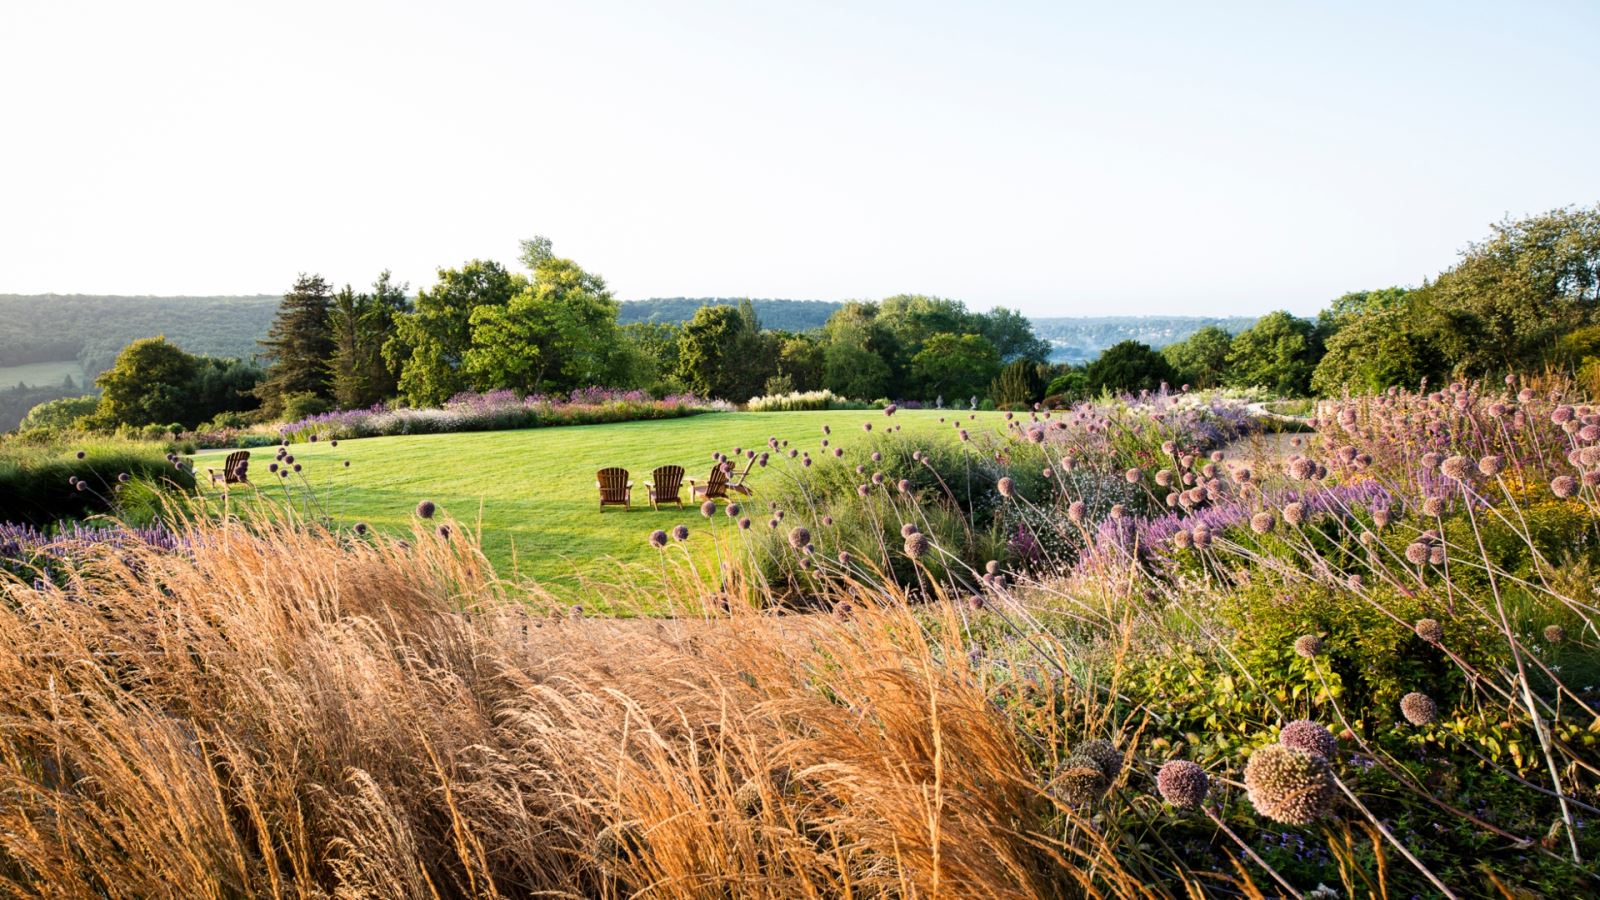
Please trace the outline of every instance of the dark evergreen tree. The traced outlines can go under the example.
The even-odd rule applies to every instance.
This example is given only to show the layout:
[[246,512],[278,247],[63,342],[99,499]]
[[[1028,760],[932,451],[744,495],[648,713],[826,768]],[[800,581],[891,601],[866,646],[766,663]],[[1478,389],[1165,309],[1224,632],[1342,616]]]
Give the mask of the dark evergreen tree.
[[989,393],[997,408],[1010,410],[1029,409],[1044,396],[1045,383],[1040,371],[1040,365],[1028,358],[1020,358],[1007,365],[990,385]]
[[331,286],[319,275],[306,275],[302,273],[289,292],[285,294],[266,340],[262,341],[263,355],[270,363],[266,376],[255,390],[267,415],[278,415],[282,410],[285,396],[293,394],[309,394],[324,400],[333,399],[328,365],[335,349],[330,327]]
[[333,354],[328,366],[333,401],[341,408],[349,409],[369,406],[394,396],[398,388],[398,366],[385,359],[382,348],[394,334],[396,317],[411,310],[405,285],[392,283],[390,272],[384,271],[374,283],[370,293],[357,293],[348,285],[332,298],[329,312]]

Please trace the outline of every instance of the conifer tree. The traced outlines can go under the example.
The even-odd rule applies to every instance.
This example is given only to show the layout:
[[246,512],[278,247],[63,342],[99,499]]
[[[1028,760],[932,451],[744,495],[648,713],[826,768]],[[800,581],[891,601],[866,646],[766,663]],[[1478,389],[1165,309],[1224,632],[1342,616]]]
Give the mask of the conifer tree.
[[324,401],[331,401],[332,397],[329,363],[334,351],[329,315],[332,293],[330,285],[320,276],[301,273],[289,292],[285,294],[266,340],[262,341],[263,355],[270,363],[265,378],[257,387],[255,393],[262,401],[263,409],[270,415],[281,414],[287,396],[308,394]]

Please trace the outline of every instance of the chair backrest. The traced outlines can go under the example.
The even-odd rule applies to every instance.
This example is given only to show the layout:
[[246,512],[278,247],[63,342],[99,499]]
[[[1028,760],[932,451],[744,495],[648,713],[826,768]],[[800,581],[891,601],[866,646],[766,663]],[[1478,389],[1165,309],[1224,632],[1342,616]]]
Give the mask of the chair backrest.
[[655,497],[674,497],[679,495],[685,474],[683,467],[675,465],[670,465],[657,468],[652,474]]
[[599,469],[596,477],[599,484],[602,499],[608,501],[623,502],[626,498],[629,474],[626,469],[614,467]]
[[737,474],[736,483],[742,484],[756,464],[756,456],[750,456],[744,469]]
[[725,496],[728,483],[729,463],[719,463],[714,465],[708,477],[708,482],[706,488],[706,494],[707,498]]
[[230,454],[226,458],[224,466],[225,480],[231,482],[244,481],[247,474],[250,452],[246,450],[241,450]]

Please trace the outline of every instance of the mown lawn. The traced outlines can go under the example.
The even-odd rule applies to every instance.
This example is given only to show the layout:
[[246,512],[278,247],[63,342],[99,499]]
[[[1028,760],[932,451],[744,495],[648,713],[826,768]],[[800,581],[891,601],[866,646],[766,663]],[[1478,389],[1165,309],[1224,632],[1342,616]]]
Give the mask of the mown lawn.
[[[762,450],[771,436],[820,457],[823,424],[831,426],[831,446],[850,448],[868,437],[861,424],[954,436],[950,411],[903,411],[888,419],[878,410],[856,411],[706,414],[671,420],[459,434],[407,436],[295,444],[290,448],[320,506],[343,528],[361,522],[395,534],[410,532],[417,502],[430,499],[469,530],[481,527],[482,547],[502,576],[530,577],[560,594],[572,591],[583,576],[615,581],[620,565],[654,561],[657,552],[646,544],[651,531],[684,523],[694,530],[702,520],[684,483],[685,509],[650,510],[643,485],[656,465],[677,464],[703,483],[716,452],[732,453],[735,447]],[[634,483],[634,508],[598,510],[594,473],[611,464],[629,469]],[[266,471],[276,452],[270,447],[253,450],[251,474],[269,497],[284,498],[284,487]],[[755,468],[749,482],[760,500],[763,482],[784,477],[776,460],[770,469]],[[972,431],[1003,429],[1002,413],[978,413]],[[225,450],[198,453],[195,464],[202,479],[206,465],[220,467]],[[306,491],[291,479],[297,505],[305,503]]]

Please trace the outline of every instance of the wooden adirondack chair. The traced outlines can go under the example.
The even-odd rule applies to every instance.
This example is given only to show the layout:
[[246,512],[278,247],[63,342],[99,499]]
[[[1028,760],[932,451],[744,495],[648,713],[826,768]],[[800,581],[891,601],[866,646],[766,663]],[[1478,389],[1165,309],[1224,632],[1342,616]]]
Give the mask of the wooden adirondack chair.
[[728,481],[730,464],[723,462],[715,465],[710,473],[706,484],[698,485],[694,479],[689,479],[692,497],[710,500],[719,499],[728,499]]
[[653,509],[658,509],[661,503],[676,503],[681,510],[683,502],[681,495],[681,488],[685,473],[683,467],[674,465],[658,467],[652,472],[651,479],[646,485],[649,502]]
[[631,509],[631,491],[632,483],[625,468],[609,467],[597,471],[596,484],[599,491],[599,507],[602,512],[607,505],[619,505]]
[[743,470],[734,475],[727,485],[727,489],[747,497],[752,494],[751,488],[747,485],[746,481],[757,461],[757,457],[753,456],[748,458],[747,464]]
[[229,454],[225,459],[222,469],[207,468],[210,483],[214,485],[221,484],[225,489],[230,485],[239,484],[252,485],[247,476],[250,452],[246,450],[240,450]]

